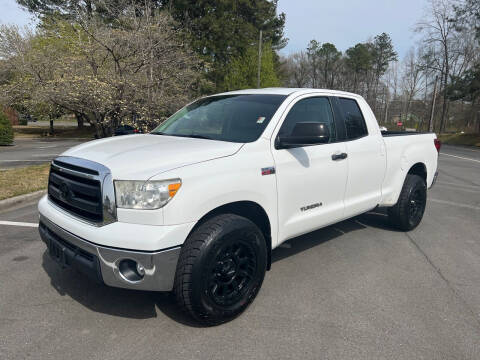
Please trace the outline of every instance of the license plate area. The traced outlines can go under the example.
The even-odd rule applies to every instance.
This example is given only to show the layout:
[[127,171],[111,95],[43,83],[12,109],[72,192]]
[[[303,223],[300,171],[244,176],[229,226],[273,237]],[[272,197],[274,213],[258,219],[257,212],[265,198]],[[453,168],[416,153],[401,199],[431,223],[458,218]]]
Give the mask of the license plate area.
[[55,240],[53,239],[49,239],[48,245],[48,249],[50,257],[56,262],[63,267],[65,267],[69,264],[67,264],[66,255],[65,253],[67,248]]

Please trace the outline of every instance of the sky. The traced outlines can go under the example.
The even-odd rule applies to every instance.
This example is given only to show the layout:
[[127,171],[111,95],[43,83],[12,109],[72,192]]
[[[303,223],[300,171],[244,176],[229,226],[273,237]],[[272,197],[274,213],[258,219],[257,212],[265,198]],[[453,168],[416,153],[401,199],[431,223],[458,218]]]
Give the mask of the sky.
[[0,24],[15,24],[21,26],[28,25],[32,23],[32,16],[27,12],[21,9],[18,5],[15,0],[0,0]]
[[[278,10],[286,14],[285,34],[289,41],[287,46],[280,51],[282,55],[306,49],[310,40],[315,39],[321,43],[331,42],[342,52],[359,42],[363,42],[383,32],[387,33],[391,36],[395,49],[402,59],[415,42],[415,38],[412,30],[415,24],[422,16],[427,0],[279,0]],[[20,26],[32,24],[32,16],[20,8],[14,0],[0,0],[0,24],[16,24]]]
[[330,42],[343,52],[357,43],[366,41],[374,36],[385,32],[391,36],[394,47],[400,58],[404,57],[408,51],[415,43],[415,39],[413,31],[415,24],[423,15],[427,0],[279,0],[278,7],[280,12],[284,12],[286,16],[285,34],[289,41],[287,46],[280,52],[284,55],[306,49],[310,40],[314,39],[321,43]]

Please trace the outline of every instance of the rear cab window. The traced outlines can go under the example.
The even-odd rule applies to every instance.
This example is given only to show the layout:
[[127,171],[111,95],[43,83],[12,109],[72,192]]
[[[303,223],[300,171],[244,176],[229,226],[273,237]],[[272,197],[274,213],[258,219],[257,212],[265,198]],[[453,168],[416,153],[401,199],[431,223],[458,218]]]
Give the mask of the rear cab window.
[[338,98],[340,110],[343,116],[345,123],[346,132],[346,136],[347,140],[352,140],[360,138],[368,135],[368,132],[364,117],[356,100],[348,98]]

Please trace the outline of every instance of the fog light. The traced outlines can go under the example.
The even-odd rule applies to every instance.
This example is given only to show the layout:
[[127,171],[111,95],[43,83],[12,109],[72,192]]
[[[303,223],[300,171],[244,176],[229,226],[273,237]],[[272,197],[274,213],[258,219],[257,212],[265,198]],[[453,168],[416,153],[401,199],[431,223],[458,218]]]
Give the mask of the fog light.
[[145,274],[145,270],[143,266],[139,263],[137,263],[136,270],[137,268],[137,273],[141,276],[143,277]]
[[130,282],[137,282],[142,280],[145,274],[144,266],[131,259],[124,259],[119,262],[118,267],[119,272],[122,277],[126,280]]

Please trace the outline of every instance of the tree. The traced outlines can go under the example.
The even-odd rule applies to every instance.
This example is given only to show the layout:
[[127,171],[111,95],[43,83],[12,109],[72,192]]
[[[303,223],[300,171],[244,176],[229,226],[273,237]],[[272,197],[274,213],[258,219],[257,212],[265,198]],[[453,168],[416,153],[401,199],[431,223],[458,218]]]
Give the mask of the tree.
[[11,123],[3,111],[0,110],[0,145],[9,145],[13,143],[14,135]]
[[[146,16],[148,11],[154,11],[160,9],[168,11],[177,22],[176,27],[183,30],[183,35],[190,45],[207,64],[204,68],[204,75],[213,82],[217,90],[222,90],[223,79],[226,73],[229,62],[242,54],[253,44],[257,42],[259,30],[263,31],[264,40],[270,43],[275,51],[285,46],[287,41],[284,37],[285,14],[281,13],[277,15],[277,6],[278,0],[224,0],[220,1],[212,0],[73,0],[66,1],[56,0],[16,0],[23,6],[30,11],[41,16],[47,16],[53,14],[58,14],[66,19],[73,19],[77,21],[94,17],[98,18],[113,27],[118,27],[126,12],[133,7],[136,16]],[[277,54],[274,54],[276,68],[278,64]]]
[[312,83],[312,87],[315,88],[318,86],[318,78],[319,66],[318,55],[320,47],[320,44],[315,40],[311,40],[307,48],[307,56],[310,64],[311,74]]
[[[236,58],[229,64],[225,79],[224,88],[227,90],[233,90],[251,88],[255,88],[257,84],[257,78],[258,58],[257,47],[253,46],[247,49],[246,53]],[[280,84],[274,68],[273,51],[270,44],[263,44],[263,50],[262,55],[261,66],[260,87],[272,87],[279,86]]]
[[385,73],[388,68],[389,64],[393,61],[397,61],[397,54],[394,50],[391,38],[388,34],[382,32],[382,34],[375,36],[374,40],[370,47],[371,53],[371,59],[372,67],[374,74],[373,105],[373,111],[376,112],[377,102],[377,95],[380,79]]
[[64,20],[75,21],[87,17],[94,17],[101,18],[104,22],[113,23],[120,18],[131,8],[135,7],[138,15],[144,15],[142,10],[149,9],[162,9],[169,0],[16,0],[18,4],[30,12],[42,18],[54,15]]
[[109,136],[118,123],[136,118],[141,126],[152,127],[190,99],[196,92],[201,81],[200,64],[197,58],[181,41],[168,14],[156,11],[148,12],[141,16],[134,16],[136,8],[131,8],[119,20],[120,27],[112,28],[96,17],[84,18],[74,22],[52,18],[45,18],[37,35],[32,37],[11,36],[14,42],[16,38],[21,45],[12,47],[19,50],[4,57],[14,70],[15,77],[2,87],[4,103],[49,104],[52,110],[61,108],[87,120],[96,130],[98,136]]
[[412,101],[419,91],[420,90],[419,86],[423,76],[423,69],[417,55],[415,53],[414,49],[410,49],[406,56],[403,63],[404,69],[402,81],[402,85],[405,96],[405,113],[408,117]]
[[263,30],[263,38],[266,43],[270,43],[274,51],[286,46],[283,30],[285,22],[285,14],[276,14],[278,0],[269,1],[265,0],[225,0],[221,1],[211,0],[176,0],[169,3],[173,16],[181,25],[187,29],[188,38],[194,50],[203,57],[205,61],[212,64],[211,69],[207,73],[207,77],[214,82],[218,90],[223,90],[221,86],[225,75],[228,71],[230,61],[239,57],[258,41],[259,30]]
[[480,56],[478,55],[480,42],[480,2],[473,0],[466,0],[455,8],[455,17],[453,21],[456,27],[456,31],[460,33],[471,33],[473,29],[476,41],[476,47],[474,44],[474,50],[477,56],[472,60],[473,64],[471,68],[467,70],[462,74],[452,77],[452,83],[446,91],[450,100],[458,100],[469,101],[471,105],[470,118],[469,122],[475,122],[476,117],[476,131],[480,134],[480,110],[475,108],[479,106],[480,92]]
[[358,92],[358,87],[359,79],[361,75],[366,75],[368,71],[372,68],[372,55],[370,50],[367,44],[359,43],[352,47],[346,50],[346,64],[349,69],[353,72],[354,79],[353,88],[353,92]]
[[295,87],[300,88],[308,86],[310,79],[310,71],[308,58],[306,52],[300,51],[302,52],[295,53],[286,58],[283,64],[285,75],[285,80],[286,86],[291,87]]
[[333,88],[335,79],[336,71],[339,65],[339,60],[341,56],[341,52],[337,50],[334,44],[328,43],[324,43],[318,51],[318,57],[322,71],[323,75],[323,83],[326,88]]
[[446,0],[429,0],[429,12],[428,16],[417,24],[416,30],[425,34],[424,43],[440,47],[436,67],[441,74],[441,86],[443,94],[443,100],[440,127],[440,134],[444,131],[447,112],[448,96],[445,90],[448,84],[451,68],[452,47],[455,45],[454,38],[454,24],[451,20],[454,15],[452,4]]
[[465,0],[458,5],[454,5],[455,12],[455,16],[453,20],[455,25],[457,26],[457,30],[470,29],[474,29],[476,38],[480,41],[480,2],[477,0]]
[[466,127],[469,127],[470,124],[474,124],[475,131],[480,133],[480,64],[476,64],[475,66],[467,71],[460,77],[454,77],[450,86],[446,90],[447,96],[451,101],[460,100],[465,101],[470,103],[470,113],[467,122]]

